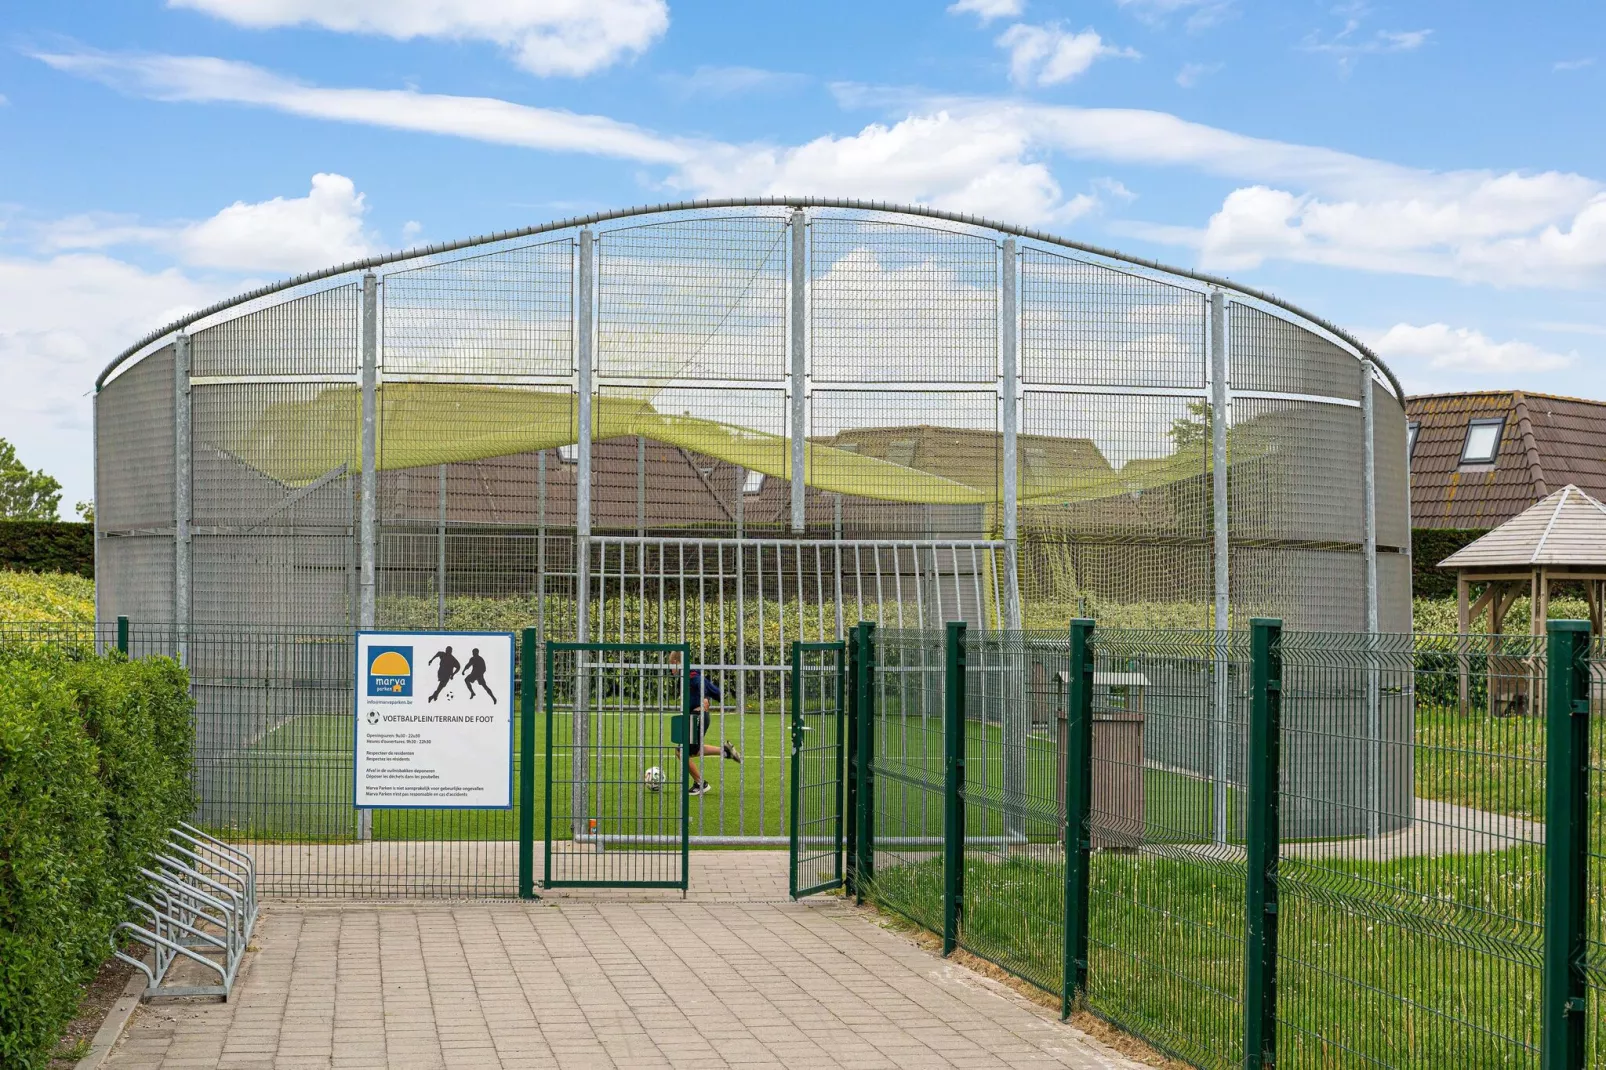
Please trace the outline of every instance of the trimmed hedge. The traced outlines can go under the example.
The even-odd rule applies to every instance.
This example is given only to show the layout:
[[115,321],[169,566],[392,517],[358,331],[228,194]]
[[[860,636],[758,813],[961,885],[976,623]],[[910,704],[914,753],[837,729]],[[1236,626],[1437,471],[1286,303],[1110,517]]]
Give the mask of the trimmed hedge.
[[19,571],[72,573],[90,578],[94,577],[94,524],[81,522],[0,520],[0,569]]
[[1436,567],[1438,563],[1487,533],[1489,529],[1448,529],[1412,528],[1413,597],[1419,599],[1456,598],[1456,574],[1454,570],[1447,570]]
[[0,648],[0,1065],[27,1070],[47,1065],[62,1027],[74,1017],[83,988],[109,954],[109,936],[126,913],[124,895],[139,886],[138,870],[164,841],[168,828],[194,811],[189,773],[194,732],[186,672],[169,659],[77,658],[63,648]]

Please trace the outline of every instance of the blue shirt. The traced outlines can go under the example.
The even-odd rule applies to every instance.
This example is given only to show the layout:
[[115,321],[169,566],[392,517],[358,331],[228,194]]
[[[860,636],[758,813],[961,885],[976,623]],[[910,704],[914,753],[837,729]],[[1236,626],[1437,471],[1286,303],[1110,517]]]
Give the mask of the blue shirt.
[[711,680],[704,679],[700,671],[692,668],[689,673],[689,684],[693,700],[693,706],[700,705],[704,698],[716,700],[722,699],[722,694],[718,685]]

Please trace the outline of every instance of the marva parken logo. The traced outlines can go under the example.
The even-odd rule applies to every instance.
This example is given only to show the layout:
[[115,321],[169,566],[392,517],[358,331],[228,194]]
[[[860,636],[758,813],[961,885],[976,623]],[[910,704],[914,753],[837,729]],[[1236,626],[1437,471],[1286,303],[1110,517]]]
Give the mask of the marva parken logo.
[[367,681],[366,694],[371,697],[410,697],[413,692],[413,648],[409,646],[375,646],[368,649]]

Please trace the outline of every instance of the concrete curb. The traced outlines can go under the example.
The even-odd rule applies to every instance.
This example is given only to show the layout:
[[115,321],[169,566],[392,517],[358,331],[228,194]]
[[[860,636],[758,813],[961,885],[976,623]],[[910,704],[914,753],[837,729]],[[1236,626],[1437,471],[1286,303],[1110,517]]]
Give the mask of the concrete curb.
[[107,1057],[120,1038],[128,1022],[139,1005],[147,982],[147,976],[141,971],[135,970],[129,978],[122,993],[114,1003],[93,1039],[90,1052],[75,1065],[75,1070],[99,1070]]

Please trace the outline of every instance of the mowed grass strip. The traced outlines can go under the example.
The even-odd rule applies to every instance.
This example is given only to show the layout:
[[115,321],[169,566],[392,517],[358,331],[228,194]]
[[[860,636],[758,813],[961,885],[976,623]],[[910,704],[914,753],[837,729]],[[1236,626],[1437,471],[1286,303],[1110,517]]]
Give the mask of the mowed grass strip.
[[[1542,904],[1542,852],[1526,846],[1484,855],[1409,859],[1383,863],[1283,860],[1278,979],[1279,1067],[1536,1065]],[[1093,855],[1088,1009],[1200,1066],[1241,1066],[1245,875],[1241,864],[1211,859],[1188,848],[1160,847],[1138,852],[1098,851]],[[1038,855],[966,857],[961,946],[1052,992],[1060,991],[1064,879],[1062,860]],[[935,929],[941,922],[942,863],[935,852],[901,866],[894,855],[878,852],[873,897],[878,904]],[[1606,894],[1606,879],[1597,873],[1593,895]]]

